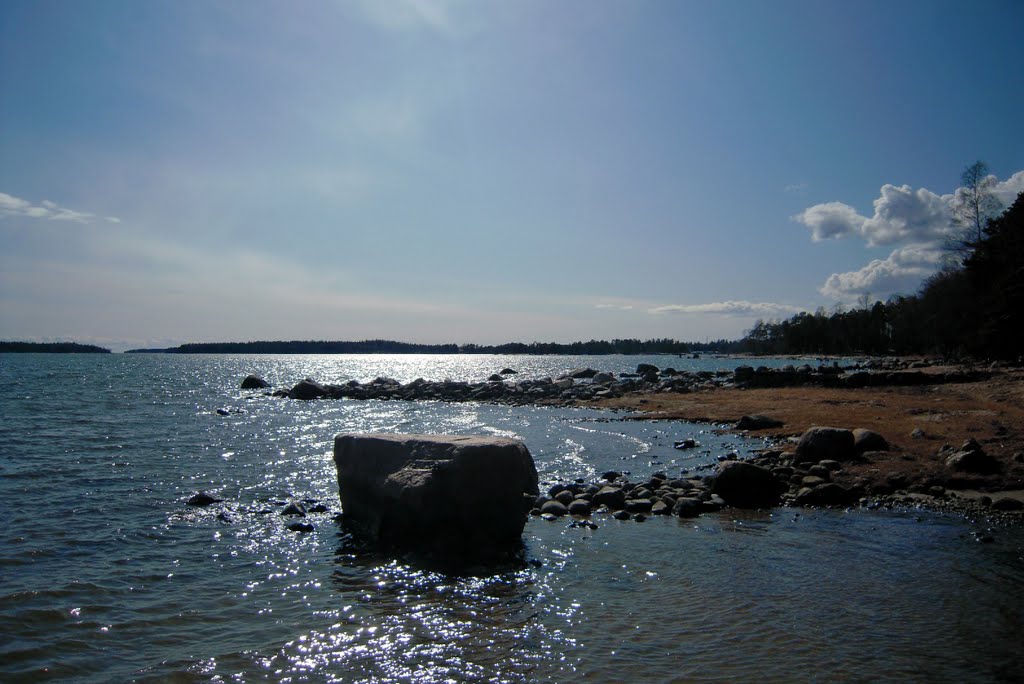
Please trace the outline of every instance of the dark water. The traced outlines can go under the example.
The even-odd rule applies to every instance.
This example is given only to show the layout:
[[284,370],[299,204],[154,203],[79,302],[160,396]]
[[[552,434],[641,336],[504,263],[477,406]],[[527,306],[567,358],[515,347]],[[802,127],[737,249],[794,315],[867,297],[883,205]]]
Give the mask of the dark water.
[[[5,506],[0,541],[0,681],[552,681],[1019,681],[1024,668],[1024,532],[995,529],[993,544],[975,541],[983,524],[911,510],[896,513],[777,510],[773,514],[725,512],[688,521],[658,518],[639,523],[599,518],[597,531],[531,519],[524,534],[529,554],[540,566],[479,577],[450,577],[394,559],[357,554],[331,517],[339,510],[330,451],[335,433],[362,430],[511,435],[525,440],[544,479],[594,477],[607,468],[630,470],[635,477],[699,466],[719,454],[754,446],[686,423],[632,423],[596,411],[396,402],[292,402],[236,389],[249,371],[286,386],[309,374],[326,382],[376,377],[480,380],[508,365],[535,376],[586,364],[621,372],[643,359],[624,357],[224,357],[0,355],[0,494]],[[314,533],[289,532],[279,504],[293,498],[322,500],[332,511],[310,516]],[[225,502],[202,510],[184,504],[198,490],[215,491]],[[660,358],[659,365],[716,367],[725,361]],[[675,452],[671,442],[690,436],[702,443],[696,452]]]

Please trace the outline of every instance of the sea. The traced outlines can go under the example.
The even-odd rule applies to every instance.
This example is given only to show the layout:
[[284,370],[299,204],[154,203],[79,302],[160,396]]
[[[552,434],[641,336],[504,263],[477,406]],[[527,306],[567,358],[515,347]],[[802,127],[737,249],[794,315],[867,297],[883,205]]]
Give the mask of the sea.
[[[239,389],[243,377],[255,372],[276,387],[289,387],[307,376],[328,384],[377,378],[480,381],[507,367],[523,378],[554,376],[583,366],[622,374],[643,363],[686,370],[731,370],[745,359],[618,356],[360,355],[321,356],[0,354],[0,682],[1019,682],[1024,676],[1024,530],[923,510],[725,510],[691,519],[655,516],[641,523],[595,515],[596,529],[531,517],[524,531],[527,564],[512,567],[445,573],[413,559],[361,550],[335,519],[340,510],[332,451],[335,434],[373,431],[510,436],[525,441],[545,486],[617,470],[639,480],[659,471],[672,475],[705,473],[724,454],[745,456],[764,444],[701,423],[626,420],[628,414],[584,408],[514,407],[479,403],[331,400],[302,402]],[[281,509],[295,499],[327,509],[307,516],[312,532],[291,531]],[[223,500],[206,508],[186,505],[201,490]],[[696,439],[698,449],[678,451],[674,441]],[[792,359],[759,359],[756,365],[782,366]]]

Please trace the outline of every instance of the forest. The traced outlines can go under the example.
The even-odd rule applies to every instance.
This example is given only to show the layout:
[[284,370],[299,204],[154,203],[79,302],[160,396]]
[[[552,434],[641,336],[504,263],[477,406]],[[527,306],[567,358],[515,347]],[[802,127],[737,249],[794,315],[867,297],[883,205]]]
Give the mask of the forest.
[[848,311],[836,309],[830,315],[820,308],[815,314],[801,313],[785,320],[772,322],[758,321],[739,343],[722,341],[712,345],[717,351],[746,352],[758,354],[869,354],[876,355],[937,354],[949,358],[1018,360],[1024,352],[1019,336],[1024,324],[1024,192],[1000,215],[986,219],[978,210],[968,216],[961,234],[947,245],[948,257],[945,267],[926,281],[915,295],[890,297],[886,302],[867,303]]

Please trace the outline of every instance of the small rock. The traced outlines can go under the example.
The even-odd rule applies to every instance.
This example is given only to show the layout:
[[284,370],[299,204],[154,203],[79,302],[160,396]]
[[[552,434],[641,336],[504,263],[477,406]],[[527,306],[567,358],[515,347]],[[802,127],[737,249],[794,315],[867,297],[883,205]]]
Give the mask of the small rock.
[[303,504],[299,502],[292,502],[283,509],[281,513],[282,516],[291,516],[306,517],[306,510]]
[[546,502],[541,508],[542,517],[546,514],[549,514],[560,517],[568,514],[568,508],[562,503],[556,500],[552,500]]
[[287,525],[287,529],[291,531],[302,533],[308,533],[313,531],[314,527],[312,524],[304,522],[293,522]]
[[1001,497],[992,501],[991,506],[993,509],[1003,511],[1016,511],[1024,509],[1024,501],[1008,497]]
[[734,429],[741,430],[755,430],[777,428],[784,426],[784,422],[779,420],[762,415],[745,415],[734,425]]
[[583,499],[576,499],[569,504],[567,509],[569,514],[581,516],[589,516],[591,513],[591,508],[589,503]]

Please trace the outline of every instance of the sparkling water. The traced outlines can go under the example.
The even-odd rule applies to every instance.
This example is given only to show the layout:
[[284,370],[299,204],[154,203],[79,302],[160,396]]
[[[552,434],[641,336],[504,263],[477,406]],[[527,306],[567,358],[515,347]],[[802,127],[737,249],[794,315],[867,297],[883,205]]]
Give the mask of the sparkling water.
[[[238,389],[242,377],[253,372],[284,388],[307,376],[329,383],[376,378],[480,381],[508,366],[533,379],[585,366],[622,373],[643,362],[685,370],[731,369],[743,361],[704,357],[326,356],[0,355],[0,492],[4,513],[0,542],[0,681],[530,682],[575,679],[586,681],[1017,681],[1024,668],[1024,533],[1017,528],[985,531],[995,542],[978,542],[983,523],[918,511],[724,511],[688,520],[655,517],[641,523],[596,516],[597,530],[530,519],[524,534],[530,566],[478,576],[449,576],[391,557],[357,552],[332,516],[340,510],[331,453],[334,435],[355,430],[510,435],[525,440],[544,482],[597,477],[605,470],[629,471],[635,480],[661,470],[674,476],[713,463],[720,454],[761,446],[702,424],[624,421],[622,414],[593,410],[428,402],[290,401]],[[280,508],[291,499],[317,500],[330,509],[308,517],[313,533],[291,532]],[[206,509],[186,506],[187,498],[204,489],[224,500]],[[677,452],[672,442],[694,437],[700,448]]]

